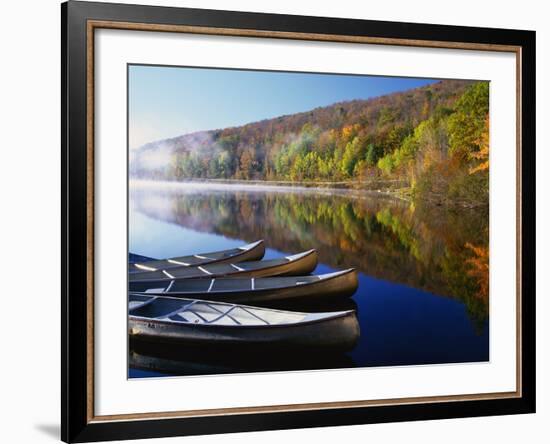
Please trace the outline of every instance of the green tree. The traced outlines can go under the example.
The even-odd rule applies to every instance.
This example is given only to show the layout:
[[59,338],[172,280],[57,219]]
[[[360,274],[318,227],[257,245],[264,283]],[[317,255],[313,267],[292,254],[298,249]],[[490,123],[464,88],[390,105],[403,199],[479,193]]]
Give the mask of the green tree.
[[231,173],[231,159],[230,154],[226,151],[220,151],[217,157],[217,168],[218,172],[221,177],[226,178],[230,177]]
[[377,146],[372,143],[370,143],[367,148],[365,159],[366,162],[368,166],[375,166],[377,162],[380,157],[380,150]]
[[342,156],[340,169],[343,176],[348,178],[353,176],[354,168],[360,157],[361,153],[361,143],[360,138],[356,137],[350,142],[348,142],[344,150],[343,156]]
[[481,147],[482,135],[485,129],[485,121],[489,111],[489,82],[477,82],[470,87],[460,98],[456,104],[455,112],[449,117],[448,124],[450,154],[460,156],[465,160],[468,158],[470,153],[478,151]]
[[378,161],[377,165],[379,169],[383,171],[386,175],[390,175],[392,172],[394,168],[393,156],[391,154],[386,156],[385,156]]

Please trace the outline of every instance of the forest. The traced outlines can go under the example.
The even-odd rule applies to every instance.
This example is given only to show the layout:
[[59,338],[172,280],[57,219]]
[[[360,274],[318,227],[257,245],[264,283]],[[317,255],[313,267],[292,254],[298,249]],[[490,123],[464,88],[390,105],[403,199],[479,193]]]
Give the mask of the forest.
[[424,200],[446,205],[488,206],[489,173],[489,82],[443,80],[423,87],[364,100],[355,100],[235,127],[194,133],[147,144],[131,153],[130,173],[132,177],[168,180],[233,180],[280,181],[296,183],[332,183],[357,188],[390,190],[413,200]]

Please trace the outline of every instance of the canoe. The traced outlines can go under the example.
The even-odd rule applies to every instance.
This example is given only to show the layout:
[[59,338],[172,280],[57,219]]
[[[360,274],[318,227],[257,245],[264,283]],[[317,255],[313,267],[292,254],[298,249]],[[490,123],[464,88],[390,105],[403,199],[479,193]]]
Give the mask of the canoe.
[[138,261],[130,264],[129,269],[130,273],[138,273],[150,271],[167,270],[180,267],[197,266],[216,263],[237,263],[247,261],[261,260],[265,253],[265,246],[263,240],[259,240],[250,244],[235,248],[221,251],[196,254],[165,259],[144,261],[140,262]]
[[166,281],[195,278],[206,278],[211,279],[225,276],[238,277],[294,276],[306,275],[312,272],[317,265],[317,254],[316,250],[309,250],[309,251],[286,257],[271,260],[243,262],[238,264],[212,264],[201,266],[184,266],[167,270],[161,270],[138,273],[132,273],[129,275],[130,287],[130,291],[144,291],[134,284],[141,282],[149,283],[155,281]]
[[309,347],[345,350],[353,348],[359,337],[359,325],[354,311],[310,313],[277,310],[220,302],[130,294],[129,299],[129,334],[131,338],[151,341],[203,346],[207,345],[228,346],[240,344],[268,345],[272,347]]
[[[133,266],[135,263],[139,263],[157,260],[154,258],[137,254],[130,252],[128,254],[128,261],[129,265]],[[133,269],[138,270],[134,267],[130,267],[130,271]]]
[[[157,295],[181,298],[204,299],[211,301],[220,301],[234,303],[246,303],[255,304],[273,301],[305,299],[326,299],[351,297],[358,288],[357,272],[353,269],[318,275],[291,277],[234,278],[190,279],[152,282],[144,284],[140,282],[141,291],[151,295]],[[130,291],[135,291],[136,283],[130,283]]]

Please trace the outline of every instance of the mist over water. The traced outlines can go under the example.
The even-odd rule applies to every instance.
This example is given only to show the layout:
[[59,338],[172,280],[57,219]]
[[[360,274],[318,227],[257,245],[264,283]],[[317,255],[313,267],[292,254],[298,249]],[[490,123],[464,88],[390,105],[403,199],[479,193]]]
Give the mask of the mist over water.
[[154,181],[143,179],[131,179],[129,183],[130,190],[134,192],[144,191],[148,190],[156,194],[171,194],[175,193],[184,194],[192,194],[225,191],[245,192],[294,193],[307,193],[312,194],[339,195],[344,194],[348,196],[364,197],[366,192],[343,189],[320,188],[295,185],[274,185],[251,182],[245,184],[241,181],[219,180],[210,179],[206,182],[201,180],[180,182],[176,181]]
[[[426,364],[487,361],[489,356],[488,270],[488,215],[486,210],[452,210],[440,207],[416,206],[408,202],[365,192],[229,183],[198,183],[153,182],[132,180],[130,184],[130,252],[158,258],[228,249],[263,238],[268,248],[266,258],[276,257],[316,248],[319,254],[318,274],[353,267],[359,271],[359,290],[348,304],[357,310],[361,331],[360,341],[352,352],[340,356],[312,357],[305,362],[293,360],[274,361],[272,368],[255,361],[195,356],[189,351],[178,349],[156,357],[151,350],[134,350],[130,360],[132,377],[254,371]],[[313,311],[342,309],[336,304],[330,307],[310,305],[299,309]]]

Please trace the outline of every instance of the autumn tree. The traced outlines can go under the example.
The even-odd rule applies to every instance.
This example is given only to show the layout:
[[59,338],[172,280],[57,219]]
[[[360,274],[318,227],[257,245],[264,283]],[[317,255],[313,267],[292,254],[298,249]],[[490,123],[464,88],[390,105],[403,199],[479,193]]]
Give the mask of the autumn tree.
[[450,153],[459,157],[465,160],[469,159],[470,154],[480,150],[484,132],[486,127],[486,121],[489,111],[489,82],[477,82],[470,87],[460,98],[457,102],[455,112],[449,117],[448,124]]
[[252,170],[254,162],[254,152],[250,149],[246,149],[242,154],[240,158],[240,163],[239,167],[240,167],[239,171],[240,171],[241,178],[246,179],[251,179]]
[[[353,100],[294,114],[251,123],[238,127],[199,132],[149,144],[135,151],[130,170],[132,175],[179,180],[194,178],[221,178],[304,181],[367,181],[371,178],[396,180],[408,185],[414,198],[473,205],[487,203],[489,156],[489,82],[445,80],[423,87],[364,100]],[[171,153],[164,164],[151,166],[147,160],[168,147]]]
[[479,151],[471,153],[471,157],[479,162],[477,165],[470,168],[470,174],[488,171],[489,167],[489,117],[487,113],[485,120],[485,124],[483,132],[481,133],[480,138],[476,141],[479,146]]

